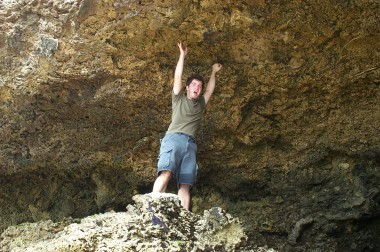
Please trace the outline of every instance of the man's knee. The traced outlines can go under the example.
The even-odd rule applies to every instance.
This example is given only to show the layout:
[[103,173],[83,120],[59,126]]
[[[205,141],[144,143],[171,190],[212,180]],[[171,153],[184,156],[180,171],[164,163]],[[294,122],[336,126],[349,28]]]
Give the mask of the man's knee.
[[159,177],[161,177],[165,179],[171,179],[172,175],[172,172],[168,170],[163,170],[165,171],[161,171],[159,175]]
[[190,187],[191,189],[190,185],[186,184],[181,184],[180,187],[181,190],[190,191]]

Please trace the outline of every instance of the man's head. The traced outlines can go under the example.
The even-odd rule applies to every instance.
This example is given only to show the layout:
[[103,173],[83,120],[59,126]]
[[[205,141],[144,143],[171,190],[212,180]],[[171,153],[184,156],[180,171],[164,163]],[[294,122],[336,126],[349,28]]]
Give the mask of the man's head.
[[203,87],[204,81],[202,76],[197,75],[193,75],[189,77],[188,77],[186,82],[186,86],[188,86],[193,80],[197,80],[201,82],[202,84],[202,89]]
[[204,82],[203,78],[201,76],[197,75],[192,75],[194,76],[191,76],[187,79],[186,84],[187,97],[190,99],[197,99],[200,95],[203,88]]

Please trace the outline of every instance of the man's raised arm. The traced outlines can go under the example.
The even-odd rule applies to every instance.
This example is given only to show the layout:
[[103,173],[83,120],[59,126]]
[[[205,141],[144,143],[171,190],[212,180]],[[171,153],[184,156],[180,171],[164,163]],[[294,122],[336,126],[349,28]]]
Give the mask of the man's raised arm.
[[206,105],[210,99],[212,94],[213,94],[215,88],[216,78],[216,74],[222,67],[222,65],[218,63],[215,63],[212,67],[212,72],[210,78],[203,96],[204,96]]
[[183,46],[181,42],[180,43],[179,41],[178,46],[180,50],[180,54],[177,65],[175,71],[174,78],[173,91],[175,95],[179,94],[182,88],[182,76],[184,64],[185,57],[187,53],[187,48]]

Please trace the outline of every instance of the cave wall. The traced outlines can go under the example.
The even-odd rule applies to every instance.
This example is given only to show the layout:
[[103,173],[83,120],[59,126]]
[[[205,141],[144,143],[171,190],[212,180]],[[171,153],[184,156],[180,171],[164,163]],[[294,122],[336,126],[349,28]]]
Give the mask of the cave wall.
[[184,77],[197,72],[207,78],[214,62],[223,63],[223,70],[218,74],[216,90],[207,108],[197,140],[200,171],[197,185],[193,193],[193,211],[199,211],[218,204],[241,218],[254,241],[282,249],[329,248],[333,251],[343,249],[359,251],[379,249],[380,181],[380,91],[380,63],[379,2],[370,0],[334,1],[198,1],[44,0],[18,1],[8,0],[0,3],[0,109],[2,116],[0,120],[0,198],[1,230],[13,224],[44,219],[60,219],[66,216],[80,217],[109,209],[122,210],[134,194],[149,192],[156,174],[156,160],[160,138],[164,135],[170,120],[170,93],[173,73],[178,56],[177,41],[183,41],[188,47]]

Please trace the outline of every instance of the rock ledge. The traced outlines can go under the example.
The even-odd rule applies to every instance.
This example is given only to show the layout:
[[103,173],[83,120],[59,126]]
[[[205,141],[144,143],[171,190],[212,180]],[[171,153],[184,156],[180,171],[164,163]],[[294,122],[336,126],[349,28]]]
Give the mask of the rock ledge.
[[[211,208],[210,210],[204,211],[203,215],[197,215],[185,210],[181,207],[177,196],[173,194],[145,194],[132,197],[137,204],[127,206],[127,212],[108,212],[87,217],[81,220],[68,219],[55,223],[51,221],[43,221],[36,223],[27,223],[9,227],[1,236],[0,246],[7,251],[226,251],[243,250],[248,240],[238,219],[233,217],[218,207]],[[266,251],[262,247],[255,251]]]

